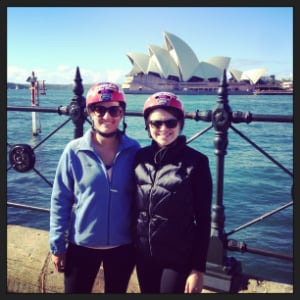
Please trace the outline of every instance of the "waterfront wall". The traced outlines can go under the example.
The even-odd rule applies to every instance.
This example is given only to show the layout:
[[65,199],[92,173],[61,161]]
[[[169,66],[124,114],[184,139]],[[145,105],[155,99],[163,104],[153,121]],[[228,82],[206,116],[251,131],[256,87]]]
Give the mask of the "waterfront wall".
[[[49,240],[47,231],[14,225],[7,225],[7,293],[63,293],[63,273],[59,273],[55,270],[51,260],[51,254],[49,251]],[[243,284],[238,293],[293,293],[293,285],[272,282],[250,276],[243,274]],[[93,293],[103,293],[103,272],[101,267],[94,284]],[[134,270],[128,288],[127,293],[140,293],[138,282]],[[203,290],[202,293],[214,293],[214,291],[208,290]]]

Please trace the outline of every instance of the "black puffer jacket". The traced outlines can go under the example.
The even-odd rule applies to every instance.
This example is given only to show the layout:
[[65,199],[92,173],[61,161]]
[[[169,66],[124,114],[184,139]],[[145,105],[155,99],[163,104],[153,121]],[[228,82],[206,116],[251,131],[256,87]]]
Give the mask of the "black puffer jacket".
[[160,150],[154,140],[151,146],[142,148],[137,154],[135,167],[136,191],[136,222],[137,235],[136,240],[138,252],[153,257],[169,266],[180,268],[192,268],[204,272],[210,235],[211,217],[212,181],[208,158],[203,154],[187,146],[185,136],[180,136],[171,146]]

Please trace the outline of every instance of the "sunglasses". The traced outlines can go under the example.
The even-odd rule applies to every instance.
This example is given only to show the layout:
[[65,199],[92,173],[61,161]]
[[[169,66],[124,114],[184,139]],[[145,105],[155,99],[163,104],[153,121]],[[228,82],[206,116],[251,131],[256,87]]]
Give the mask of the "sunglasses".
[[102,117],[106,114],[107,110],[111,117],[118,117],[120,116],[122,112],[122,108],[119,106],[114,106],[106,107],[102,105],[91,105],[90,109],[92,110],[90,111],[96,112]]
[[157,121],[153,120],[150,120],[149,123],[152,127],[154,127],[158,129],[159,129],[164,123],[167,128],[175,128],[177,126],[178,122],[178,120],[176,119],[170,119],[165,121],[155,120]]

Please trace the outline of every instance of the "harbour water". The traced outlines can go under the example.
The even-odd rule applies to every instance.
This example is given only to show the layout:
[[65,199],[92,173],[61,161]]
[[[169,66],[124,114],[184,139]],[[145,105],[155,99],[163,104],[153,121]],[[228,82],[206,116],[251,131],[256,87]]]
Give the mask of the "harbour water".
[[[282,170],[235,132],[229,128],[227,153],[225,159],[223,202],[225,209],[225,232],[234,232],[229,238],[245,242],[249,247],[293,255],[293,204],[266,218],[260,217],[292,201],[291,190],[293,180],[291,176]],[[56,166],[60,155],[67,142],[73,138],[74,128],[72,120],[44,141],[57,128],[69,117],[55,113],[39,113],[41,121],[41,133],[37,136],[32,135],[32,112],[7,111],[7,201],[25,205],[36,206],[48,209],[50,204],[51,187],[38,173],[42,174],[49,182],[53,182]],[[253,122],[249,123],[231,124],[291,172],[293,172],[293,123]],[[294,284],[293,262],[250,253],[243,253],[228,251],[227,255],[235,258],[242,263],[243,272],[260,276],[273,281]],[[279,115],[293,115],[293,95],[241,95],[230,95],[229,102],[232,111],[250,112],[254,114]],[[13,207],[7,207],[7,223],[27,226],[47,230],[49,226],[49,214],[44,212],[31,211]],[[36,159],[34,170],[24,173],[19,173],[10,167],[8,155],[11,147],[16,144],[27,144],[34,148]],[[214,128],[188,143],[190,146],[204,153],[209,157],[213,177],[215,182],[216,157],[214,153]],[[213,110],[217,104],[217,95],[181,95],[187,112]],[[39,98],[40,107],[55,108],[69,104],[73,96],[72,90],[50,90]],[[144,128],[143,117],[126,116],[127,134],[139,140],[142,146],[149,144],[150,140]],[[31,106],[30,90],[18,90],[7,90],[7,106]],[[188,139],[210,126],[209,122],[186,119],[183,133]],[[140,112],[147,95],[127,95],[127,111]],[[262,219],[241,230],[234,230],[258,218]],[[85,121],[84,128],[91,126]]]

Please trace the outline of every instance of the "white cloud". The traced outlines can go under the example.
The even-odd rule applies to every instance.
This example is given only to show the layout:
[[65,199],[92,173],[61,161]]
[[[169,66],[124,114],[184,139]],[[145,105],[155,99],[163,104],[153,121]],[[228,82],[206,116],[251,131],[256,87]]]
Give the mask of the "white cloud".
[[69,66],[67,66],[61,65],[63,66],[59,66],[57,67],[58,71],[70,71],[72,68],[72,70],[74,69]]
[[20,83],[26,83],[26,79],[30,76],[32,71],[30,71],[20,68],[13,66],[7,68],[7,82]]
[[[37,76],[38,80],[45,80],[46,84],[73,84],[75,79],[76,71],[77,66],[73,67],[74,66],[60,65],[55,70],[47,71],[42,68],[38,68],[34,70],[29,70],[23,68],[19,68],[14,66],[8,66],[7,71],[7,82],[11,82],[16,83],[25,84],[28,77],[31,76],[32,72],[33,71],[35,72],[35,76]],[[125,76],[127,72],[120,70],[112,70],[103,72],[82,68],[79,67],[83,85],[84,84],[91,84],[102,81],[111,81],[117,83],[123,83]]]
[[107,73],[107,77],[106,75],[107,80],[112,82],[119,83],[123,83],[125,75],[124,71],[120,70],[115,70],[111,71],[108,71]]

